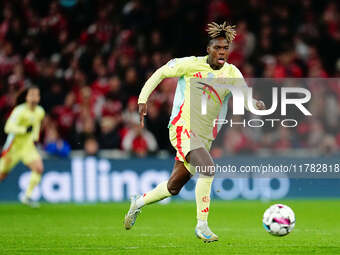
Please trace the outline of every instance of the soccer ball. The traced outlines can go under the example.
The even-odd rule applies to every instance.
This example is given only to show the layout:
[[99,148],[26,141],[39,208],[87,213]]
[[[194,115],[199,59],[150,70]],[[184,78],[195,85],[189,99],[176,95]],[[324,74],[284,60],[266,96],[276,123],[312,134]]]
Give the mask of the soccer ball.
[[284,236],[291,232],[294,228],[296,220],[295,219],[295,215],[292,209],[289,207],[285,205],[281,204],[275,204],[271,206],[264,212],[263,219],[263,225],[266,231],[273,235],[278,236]]

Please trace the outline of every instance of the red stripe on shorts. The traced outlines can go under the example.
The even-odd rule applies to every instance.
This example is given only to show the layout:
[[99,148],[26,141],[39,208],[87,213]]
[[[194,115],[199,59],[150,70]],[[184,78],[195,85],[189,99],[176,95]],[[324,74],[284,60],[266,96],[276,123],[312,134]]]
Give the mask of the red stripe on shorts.
[[185,156],[182,150],[181,141],[182,143],[181,139],[181,135],[183,128],[183,126],[177,126],[176,131],[176,136],[177,142],[176,147],[179,153],[183,158],[183,160],[185,160]]

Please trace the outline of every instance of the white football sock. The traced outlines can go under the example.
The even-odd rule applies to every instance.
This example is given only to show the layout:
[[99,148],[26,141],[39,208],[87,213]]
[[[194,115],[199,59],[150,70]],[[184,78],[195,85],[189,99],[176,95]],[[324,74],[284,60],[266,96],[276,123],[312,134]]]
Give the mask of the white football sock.
[[200,220],[198,219],[197,223],[197,227],[199,227],[204,226],[208,224],[206,220]]
[[140,196],[136,201],[136,206],[139,208],[143,207],[145,203],[142,196]]

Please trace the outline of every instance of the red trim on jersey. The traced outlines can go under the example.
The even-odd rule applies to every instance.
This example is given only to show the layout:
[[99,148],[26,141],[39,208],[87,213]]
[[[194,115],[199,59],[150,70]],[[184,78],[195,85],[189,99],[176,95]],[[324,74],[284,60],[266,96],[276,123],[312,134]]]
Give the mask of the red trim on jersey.
[[12,142],[8,147],[8,148],[2,151],[0,155],[0,158],[6,155],[10,150],[14,142],[14,138]]
[[185,160],[185,156],[182,150],[181,141],[182,143],[181,139],[181,135],[183,128],[183,126],[177,126],[176,131],[176,136],[177,142],[176,147],[179,153],[183,158],[183,160]]
[[180,109],[178,115],[172,120],[171,124],[174,125],[175,125],[180,118],[182,114],[182,108],[184,104],[184,101],[180,107]]

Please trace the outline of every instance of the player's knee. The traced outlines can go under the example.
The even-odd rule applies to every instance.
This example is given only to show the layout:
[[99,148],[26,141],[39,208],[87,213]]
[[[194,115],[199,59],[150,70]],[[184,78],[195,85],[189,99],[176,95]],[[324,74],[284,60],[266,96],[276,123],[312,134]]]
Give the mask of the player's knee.
[[173,188],[169,189],[168,187],[168,190],[170,194],[174,196],[179,194],[180,190],[181,189],[175,188]]
[[175,196],[176,194],[177,196],[180,191],[181,189],[182,188],[174,185],[170,182],[169,183],[168,181],[167,188],[170,194],[174,196]]
[[43,166],[39,166],[36,171],[37,173],[42,174],[44,170]]
[[42,174],[44,170],[44,168],[42,164],[40,164],[42,165],[38,164],[34,167],[33,171],[38,172],[36,173]]

